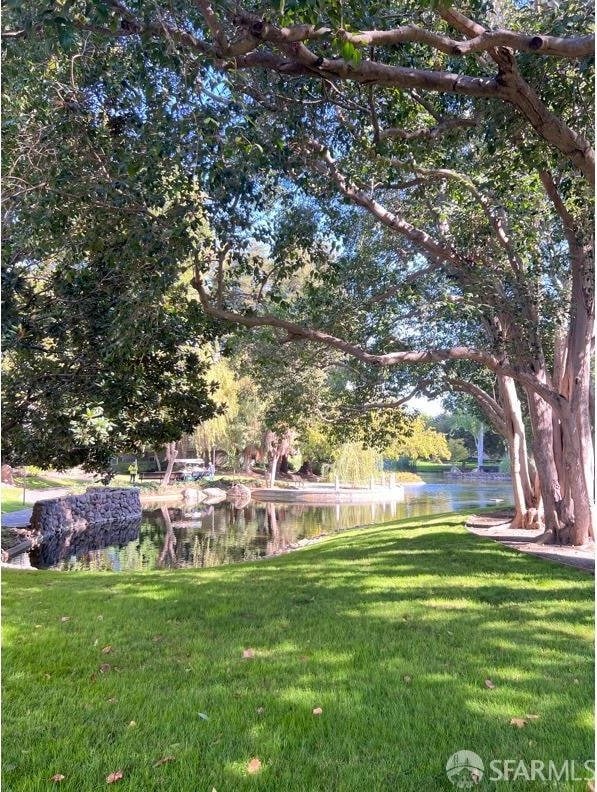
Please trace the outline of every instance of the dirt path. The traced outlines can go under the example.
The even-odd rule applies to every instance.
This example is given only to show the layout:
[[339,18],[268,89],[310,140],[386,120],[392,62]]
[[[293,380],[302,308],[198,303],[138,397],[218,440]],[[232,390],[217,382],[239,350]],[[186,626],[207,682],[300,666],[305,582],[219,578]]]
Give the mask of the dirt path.
[[537,540],[542,534],[543,530],[512,530],[508,527],[512,515],[505,512],[499,512],[492,514],[476,515],[470,518],[466,525],[467,529],[475,535],[491,539],[520,552],[530,554],[543,559],[580,569],[594,574],[595,568],[595,547],[594,543],[581,547],[537,544]]

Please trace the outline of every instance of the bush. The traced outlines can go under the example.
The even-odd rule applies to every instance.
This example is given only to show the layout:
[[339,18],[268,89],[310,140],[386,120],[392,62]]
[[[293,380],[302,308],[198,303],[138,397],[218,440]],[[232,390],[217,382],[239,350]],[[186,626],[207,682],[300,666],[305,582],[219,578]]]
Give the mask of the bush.
[[499,464],[499,473],[511,473],[511,463],[510,459],[508,455],[504,455],[501,460]]

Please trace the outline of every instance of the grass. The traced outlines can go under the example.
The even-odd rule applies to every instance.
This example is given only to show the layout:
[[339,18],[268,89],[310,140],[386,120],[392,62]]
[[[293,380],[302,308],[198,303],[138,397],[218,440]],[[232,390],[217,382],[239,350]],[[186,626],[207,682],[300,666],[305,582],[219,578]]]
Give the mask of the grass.
[[[592,757],[593,579],[583,573],[519,554],[464,532],[462,515],[443,515],[352,531],[290,554],[259,562],[218,568],[125,574],[4,571],[3,738],[4,790],[48,790],[51,775],[63,773],[62,790],[101,790],[109,773],[122,769],[119,790],[325,792],[452,790],[444,769],[448,757],[461,748],[477,752],[488,765],[490,759],[586,760]],[[527,781],[484,782],[477,788],[513,791],[532,788]],[[586,789],[586,782],[560,782],[556,790]],[[510,718],[538,715],[521,728],[510,725]],[[246,769],[251,758],[259,758],[262,768],[252,776]],[[154,763],[167,756],[175,759],[156,767]],[[242,658],[249,647],[255,656]]]
[[27,505],[23,503],[23,489],[3,484],[1,486],[1,513],[7,513],[19,510],[27,507]]

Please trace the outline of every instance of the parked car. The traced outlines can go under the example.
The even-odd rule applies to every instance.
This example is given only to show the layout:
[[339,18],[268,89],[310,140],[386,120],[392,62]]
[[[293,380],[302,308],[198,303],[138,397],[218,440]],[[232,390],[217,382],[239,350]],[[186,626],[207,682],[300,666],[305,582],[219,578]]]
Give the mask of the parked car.
[[194,462],[183,461],[175,463],[175,469],[173,472],[173,478],[178,481],[197,481],[205,477],[209,471],[202,461]]

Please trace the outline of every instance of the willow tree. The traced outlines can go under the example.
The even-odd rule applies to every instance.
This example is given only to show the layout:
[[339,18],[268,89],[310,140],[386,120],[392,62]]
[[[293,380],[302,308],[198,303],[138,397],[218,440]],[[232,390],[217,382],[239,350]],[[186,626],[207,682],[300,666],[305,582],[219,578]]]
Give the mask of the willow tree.
[[[410,279],[441,272],[466,310],[477,305],[481,344],[418,348],[399,338],[384,352],[317,327],[284,316],[284,311],[260,312],[260,300],[240,301],[226,273],[238,263],[229,239],[231,224],[220,224],[211,250],[198,255],[194,283],[205,311],[213,317],[250,326],[270,325],[294,337],[322,343],[369,365],[389,367],[464,360],[492,371],[502,384],[524,390],[531,413],[535,454],[547,527],[561,539],[582,543],[590,532],[594,509],[591,492],[593,465],[588,390],[594,308],[590,208],[594,160],[586,119],[591,117],[592,8],[569,5],[556,10],[502,3],[496,11],[477,4],[466,14],[447,5],[424,7],[404,2],[395,12],[410,23],[394,28],[385,12],[357,2],[334,3],[294,2],[257,13],[253,3],[233,9],[202,1],[158,4],[107,2],[68,5],[56,16],[37,3],[10,11],[4,33],[13,57],[31,41],[56,42],[71,50],[72,73],[94,71],[100,55],[119,71],[135,56],[152,70],[195,82],[197,95],[209,91],[215,107],[225,103],[234,110],[218,134],[228,142],[226,157],[209,170],[229,189],[247,169],[246,157],[233,156],[242,148],[259,174],[258,190],[266,190],[275,171],[321,201],[337,196],[361,208],[392,233],[404,267],[395,269],[380,295]],[[567,308],[556,329],[551,326],[544,304],[554,291]],[[86,103],[74,77],[71,83],[75,98]],[[190,158],[184,164],[192,173],[200,160]],[[560,268],[551,278],[554,259]]]

